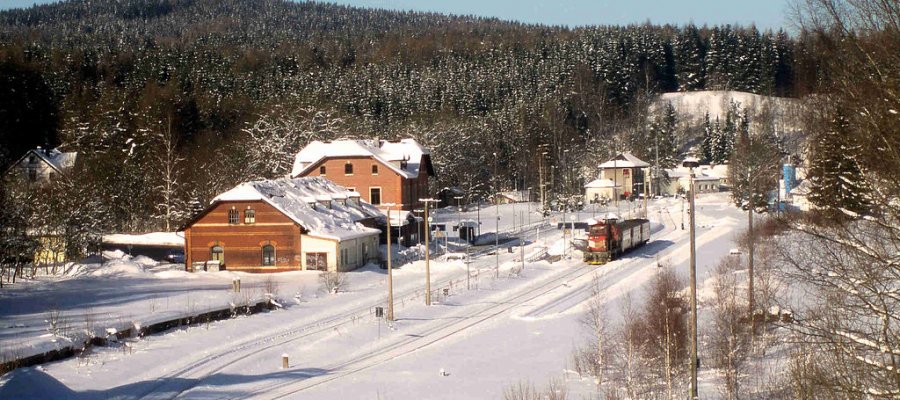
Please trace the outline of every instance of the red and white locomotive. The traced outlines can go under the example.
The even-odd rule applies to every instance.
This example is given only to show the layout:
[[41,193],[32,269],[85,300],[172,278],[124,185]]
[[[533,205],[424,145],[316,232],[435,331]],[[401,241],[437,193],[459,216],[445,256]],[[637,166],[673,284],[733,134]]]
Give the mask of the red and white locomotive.
[[608,214],[604,217],[589,222],[587,246],[583,253],[585,262],[594,265],[599,265],[618,258],[621,254],[649,242],[651,230],[649,220],[645,219],[633,219],[621,220],[614,214]]

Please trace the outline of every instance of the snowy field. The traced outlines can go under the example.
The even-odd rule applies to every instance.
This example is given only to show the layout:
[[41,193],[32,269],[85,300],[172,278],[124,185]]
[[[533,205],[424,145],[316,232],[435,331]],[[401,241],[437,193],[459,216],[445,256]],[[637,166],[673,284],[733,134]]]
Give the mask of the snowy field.
[[[579,322],[589,298],[592,279],[599,275],[611,322],[619,321],[623,297],[642,302],[645,287],[663,264],[687,279],[689,260],[689,232],[681,229],[681,199],[651,200],[649,217],[653,224],[653,240],[622,259],[599,267],[583,264],[580,253],[562,246],[562,233],[554,227],[564,217],[558,213],[543,221],[532,205],[508,205],[458,213],[450,209],[436,213],[436,221],[482,220],[482,234],[499,227],[501,232],[523,233],[526,249],[516,248],[489,254],[471,250],[469,260],[434,261],[431,266],[435,305],[424,306],[424,261],[411,261],[394,270],[395,323],[389,324],[373,315],[375,306],[385,306],[387,290],[386,271],[370,266],[347,274],[350,284],[337,295],[320,292],[317,272],[291,272],[269,276],[226,272],[187,274],[180,267],[121,257],[108,263],[77,266],[64,278],[43,278],[0,292],[0,348],[22,354],[53,348],[87,327],[99,332],[153,322],[273,296],[284,308],[256,315],[194,325],[90,350],[77,358],[16,370],[0,378],[0,398],[264,398],[497,399],[508,385],[526,380],[543,387],[550,379],[563,379],[570,388],[570,398],[590,397],[594,383],[571,372],[572,349],[586,336]],[[697,203],[698,280],[704,285],[719,260],[730,255],[734,233],[743,228],[744,214],[731,205],[727,193],[699,196]],[[521,262],[521,254],[539,254],[542,248],[556,248],[569,257],[551,264],[546,261]],[[622,202],[619,209],[586,209],[574,218],[581,221],[608,211],[637,212],[639,203]],[[715,398],[714,374],[706,372],[700,398]],[[55,309],[67,329],[53,333],[48,320]],[[235,276],[243,281],[240,295],[230,291]],[[468,252],[451,242],[451,253]],[[282,355],[288,355],[290,366],[282,369]],[[708,288],[701,287],[701,301]]]

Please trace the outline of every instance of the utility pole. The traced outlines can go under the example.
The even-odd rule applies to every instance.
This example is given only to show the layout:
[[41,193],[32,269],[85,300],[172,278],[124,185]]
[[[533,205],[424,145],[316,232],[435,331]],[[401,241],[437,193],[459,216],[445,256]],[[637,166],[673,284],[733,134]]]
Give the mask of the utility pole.
[[388,281],[388,310],[387,317],[388,321],[394,321],[393,297],[392,286],[392,267],[391,238],[391,207],[395,205],[394,203],[382,204],[387,207],[387,259]]
[[[522,264],[522,270],[524,270],[525,266],[525,240],[524,242],[525,236],[525,229],[523,229],[521,234],[520,237],[521,250]],[[521,218],[524,219],[524,217]]]
[[426,198],[424,199],[419,199],[419,201],[424,203],[425,220],[426,228],[424,235],[425,235],[426,252],[425,257],[425,275],[426,279],[425,290],[425,304],[430,307],[431,303],[431,291],[430,268],[430,226],[429,207],[429,203],[437,201],[431,198]]
[[500,253],[499,246],[499,224],[500,218],[499,211],[499,207],[497,207],[496,217],[495,219],[496,223],[495,228],[495,258],[496,262],[495,269],[495,278],[499,278],[499,251]]
[[690,388],[692,400],[698,400],[698,388],[697,384],[698,374],[698,339],[697,294],[696,257],[695,226],[695,197],[694,168],[700,164],[696,159],[689,158],[684,160],[684,165],[690,169],[690,190],[689,194],[690,214],[690,264],[691,310],[691,360],[690,358],[691,383]]

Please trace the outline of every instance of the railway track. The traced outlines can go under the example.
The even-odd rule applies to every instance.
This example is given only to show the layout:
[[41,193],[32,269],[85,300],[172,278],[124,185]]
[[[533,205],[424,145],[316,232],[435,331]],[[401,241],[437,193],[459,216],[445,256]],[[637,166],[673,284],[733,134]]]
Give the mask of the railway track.
[[[287,398],[298,393],[383,364],[403,355],[425,348],[442,340],[483,323],[558,289],[564,283],[577,280],[597,270],[596,266],[582,265],[564,272],[534,287],[525,288],[499,302],[492,302],[476,311],[464,310],[464,315],[453,315],[439,319],[440,322],[377,350],[351,359],[319,367],[325,374],[309,377],[299,382],[293,381],[278,383],[267,383],[262,387],[244,394],[241,396],[275,399]],[[630,267],[647,259],[635,258],[628,258],[607,263],[602,269],[604,276],[629,272]],[[581,285],[562,299],[570,299],[586,293],[589,285]],[[642,253],[646,253],[651,250],[648,246]],[[664,236],[668,236],[674,231],[670,231]],[[606,286],[613,285],[610,281]]]
[[[346,360],[321,367],[328,374],[307,378],[300,382],[291,381],[279,383],[269,383],[255,390],[242,393],[241,397],[282,398],[373,367],[392,360],[399,354],[403,354],[427,347],[443,339],[492,319],[536,298],[546,295],[559,287],[561,283],[577,279],[596,270],[595,266],[584,265],[570,269],[534,287],[530,286],[497,303],[491,304],[476,311],[466,311],[464,315],[451,316],[442,319],[413,336],[408,336],[375,351]],[[338,327],[367,318],[374,317],[372,312],[374,305],[370,304],[363,307],[358,307],[337,315],[316,320],[302,326],[249,340],[236,345],[221,346],[213,351],[213,355],[186,364],[158,379],[160,383],[139,397],[143,399],[165,399],[176,398],[202,384],[204,379],[209,377],[262,352],[297,341],[329,333]],[[414,300],[422,295],[418,289],[410,289],[396,296],[395,299]],[[620,269],[632,264],[631,258],[608,263],[603,269]],[[465,281],[465,276],[434,285],[437,291],[444,286],[461,286]],[[586,286],[576,288],[575,293],[584,291]],[[534,230],[539,226],[532,226],[528,231]],[[491,251],[486,249],[481,255]]]

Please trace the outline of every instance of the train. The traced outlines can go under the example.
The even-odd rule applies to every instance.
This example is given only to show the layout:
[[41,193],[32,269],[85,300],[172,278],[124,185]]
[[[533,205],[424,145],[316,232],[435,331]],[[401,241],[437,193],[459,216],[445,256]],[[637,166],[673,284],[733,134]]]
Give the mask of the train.
[[629,219],[621,220],[612,213],[599,219],[589,221],[587,245],[583,253],[585,262],[592,265],[600,265],[618,258],[623,254],[646,243],[650,240],[651,229],[649,219]]

